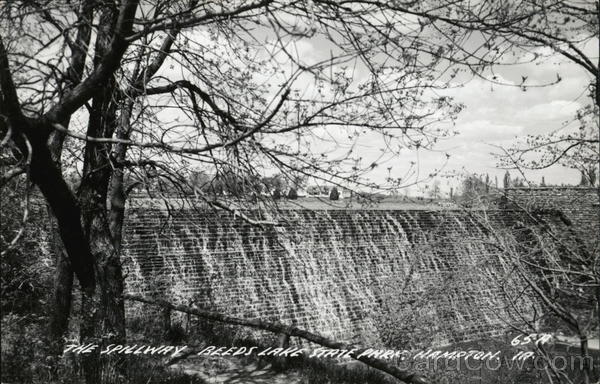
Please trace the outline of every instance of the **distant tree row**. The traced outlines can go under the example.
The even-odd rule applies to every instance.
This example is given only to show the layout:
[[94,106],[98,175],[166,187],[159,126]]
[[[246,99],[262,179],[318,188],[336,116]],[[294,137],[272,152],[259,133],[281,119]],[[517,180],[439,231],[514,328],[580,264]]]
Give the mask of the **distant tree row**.
[[[472,202],[488,195],[498,189],[498,181],[495,177],[493,184],[488,174],[482,175],[478,175],[470,174],[462,179],[460,194],[455,198],[465,202]],[[538,186],[537,184],[527,180],[523,177],[516,176],[512,177],[509,171],[506,171],[503,178],[502,186],[504,189],[509,188],[521,188]],[[578,186],[595,186],[597,182],[596,170],[590,169],[586,171],[581,171],[581,178]],[[544,176],[542,176],[539,186],[544,187],[553,185],[547,184]],[[451,190],[451,198],[454,198],[453,194]]]
[[[273,200],[279,200],[285,198],[293,200],[298,199],[299,195],[298,190],[304,187],[307,182],[303,179],[297,178],[294,180],[289,180],[283,174],[278,174],[261,178],[253,175],[245,176],[232,173],[228,173],[216,175],[211,175],[203,171],[193,171],[190,176],[189,183],[192,191],[202,192],[204,195],[221,196],[225,195],[240,198],[247,197],[251,197],[258,194],[266,196],[270,196]],[[308,195],[317,196],[325,194],[328,195],[330,200],[339,200],[340,193],[337,187],[328,188],[330,187],[310,186],[307,190]]]
[[[510,173],[506,171],[503,182],[503,188],[518,187],[535,186],[536,184],[526,180],[520,177],[511,178]],[[580,170],[581,177],[578,186],[597,186],[597,173],[594,168],[590,168],[585,170]],[[542,176],[541,181],[539,185],[541,187],[547,187],[554,186],[556,185],[546,183],[545,176]]]

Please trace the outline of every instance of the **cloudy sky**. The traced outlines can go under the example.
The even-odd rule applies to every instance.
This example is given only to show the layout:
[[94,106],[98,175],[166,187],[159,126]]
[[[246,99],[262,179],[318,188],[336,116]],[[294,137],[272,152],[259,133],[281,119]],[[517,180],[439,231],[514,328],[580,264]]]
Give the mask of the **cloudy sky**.
[[[450,187],[459,185],[461,176],[466,173],[489,174],[492,181],[497,176],[501,187],[505,169],[501,169],[496,155],[503,151],[498,147],[507,148],[525,139],[527,135],[547,134],[576,129],[577,123],[573,122],[576,110],[590,103],[588,87],[593,80],[587,71],[561,57],[551,57],[540,63],[508,67],[496,72],[500,81],[514,86],[497,85],[480,78],[473,79],[446,93],[465,105],[456,122],[456,135],[442,141],[431,151],[423,150],[418,153],[407,153],[404,158],[393,160],[392,162],[418,161],[420,177],[438,170],[442,189],[447,192]],[[543,175],[547,184],[579,184],[580,174],[575,170],[556,165],[546,169],[537,171],[525,171],[525,176],[532,182],[539,184]],[[598,57],[598,47],[588,46],[590,57]],[[519,85],[522,81],[522,75],[527,77],[526,84],[533,85],[524,91]],[[375,170],[372,176],[375,180],[385,177],[382,170]],[[422,186],[409,188],[409,193],[416,194],[423,190]],[[562,79],[559,83],[549,86],[534,86],[555,82],[558,74]],[[510,175],[521,176],[514,169]],[[364,152],[370,152],[366,143]],[[446,161],[446,153],[451,155]]]
[[[458,118],[455,129],[456,135],[442,141],[431,150],[409,151],[399,158],[392,159],[373,170],[369,178],[376,182],[382,182],[389,173],[388,168],[393,166],[397,177],[412,161],[417,165],[419,178],[425,178],[432,173],[437,173],[442,189],[448,193],[451,186],[456,189],[464,173],[489,174],[492,181],[497,177],[501,186],[505,169],[501,169],[496,154],[502,153],[501,147],[508,148],[524,140],[529,135],[547,134],[576,129],[578,125],[574,120],[576,111],[591,102],[588,89],[593,80],[589,72],[561,56],[553,56],[549,49],[538,52],[547,57],[540,62],[494,68],[498,81],[507,85],[499,85],[478,77],[466,81],[459,87],[449,90],[445,94],[454,98],[465,106]],[[579,171],[556,165],[542,171],[523,171],[528,180],[539,184],[543,175],[547,184],[578,184],[580,180]],[[374,138],[370,143],[368,134],[361,143],[360,149],[366,158],[376,159],[380,154],[381,142]],[[298,45],[303,59],[309,61],[312,56],[316,62],[320,51],[327,51],[326,47],[322,47],[317,43]],[[598,40],[583,48],[590,57],[598,58]],[[408,188],[407,193],[419,194],[425,184],[432,184],[430,180],[419,186]],[[524,76],[528,86],[525,91],[521,86]],[[510,174],[514,177],[521,175],[514,169]],[[558,76],[562,80],[556,83]]]
[[[461,86],[443,92],[466,106],[456,120],[455,136],[440,141],[432,150],[408,151],[398,158],[389,159],[373,170],[369,176],[372,181],[382,183],[390,173],[388,168],[393,167],[394,177],[400,177],[410,163],[415,162],[419,180],[426,177],[435,172],[444,192],[459,185],[461,177],[464,173],[489,174],[492,181],[497,177],[500,183],[506,170],[498,168],[498,160],[494,153],[501,153],[500,147],[508,148],[529,135],[546,134],[576,127],[573,123],[564,129],[565,123],[573,120],[577,110],[590,103],[587,89],[592,81],[591,76],[582,68],[561,57],[549,56],[541,62],[505,67],[496,70],[497,79],[508,85],[499,85],[480,78],[475,78],[464,82]],[[526,176],[531,182],[539,183],[543,175],[547,184],[577,184],[581,178],[578,171],[558,166],[538,171],[527,171]],[[296,41],[295,49],[301,61],[310,64],[330,55],[331,45],[323,45],[316,41]],[[367,134],[356,149],[366,160],[380,157],[381,141]],[[196,30],[190,37],[195,43],[207,46],[212,45],[209,52],[227,45],[217,41],[210,41],[206,33]],[[590,57],[598,57],[598,46],[597,41],[584,48]],[[181,70],[179,65],[166,67],[162,74],[171,76]],[[406,190],[411,194],[418,194],[424,184]],[[311,87],[308,80],[304,88],[301,78],[294,86],[307,89]],[[525,91],[519,86],[525,76],[528,87]],[[558,75],[562,79],[558,84],[542,86],[556,81]],[[339,131],[340,137],[347,137],[346,133]],[[518,171],[511,171],[512,176],[518,176]],[[266,35],[265,43],[273,37]],[[228,55],[225,49],[220,55]],[[265,77],[266,82],[273,80]],[[433,182],[429,179],[425,184]]]
[[[501,182],[505,170],[499,169],[497,158],[492,154],[502,152],[497,146],[509,147],[528,135],[547,134],[565,129],[565,123],[572,121],[577,110],[590,102],[587,90],[591,80],[590,75],[580,67],[560,58],[552,58],[541,64],[529,64],[505,69],[500,75],[504,82],[519,85],[523,76],[527,76],[526,84],[546,84],[555,80],[558,73],[563,80],[555,85],[544,87],[529,87],[525,92],[518,86],[502,86],[477,78],[450,92],[458,101],[464,103],[465,108],[459,116],[456,127],[457,135],[441,143],[437,149],[451,154],[445,169],[449,172],[465,170],[477,174],[489,173],[493,180],[496,175]],[[544,175],[547,184],[577,184],[581,178],[577,171],[560,166],[554,166],[544,170],[526,172],[526,176],[533,182],[539,183]],[[440,160],[435,153],[427,153],[423,152],[420,157],[422,168],[434,169]],[[517,176],[517,172],[513,170],[512,175]]]
[[[369,178],[376,182],[382,182],[389,173],[388,167],[394,167],[395,177],[402,173],[408,163],[414,162],[418,170],[418,178],[424,178],[435,172],[445,191],[460,184],[461,175],[466,173],[489,174],[492,181],[497,177],[501,186],[505,169],[500,169],[497,154],[503,153],[501,148],[508,148],[520,142],[524,142],[527,135],[543,135],[577,130],[578,124],[574,118],[577,110],[591,103],[588,86],[594,81],[590,73],[578,65],[561,56],[553,55],[551,49],[538,49],[537,53],[546,58],[538,62],[493,68],[498,81],[507,85],[499,85],[478,77],[466,81],[459,87],[445,91],[445,95],[451,96],[466,107],[459,114],[455,129],[456,135],[441,141],[432,150],[408,151],[398,158],[391,159],[373,170]],[[543,175],[547,184],[578,184],[581,176],[577,170],[556,165],[546,169],[535,171],[523,171],[528,180],[539,184]],[[307,62],[317,61],[323,52],[328,53],[328,47],[314,41],[297,44],[301,59]],[[366,158],[376,159],[380,154],[381,141],[372,136],[366,135],[359,148]],[[581,48],[595,62],[599,55],[598,39]],[[419,193],[423,188],[418,186],[409,189],[409,194]],[[512,177],[521,176],[517,170],[511,170]],[[527,85],[525,91],[520,85]],[[556,83],[558,76],[562,80]]]

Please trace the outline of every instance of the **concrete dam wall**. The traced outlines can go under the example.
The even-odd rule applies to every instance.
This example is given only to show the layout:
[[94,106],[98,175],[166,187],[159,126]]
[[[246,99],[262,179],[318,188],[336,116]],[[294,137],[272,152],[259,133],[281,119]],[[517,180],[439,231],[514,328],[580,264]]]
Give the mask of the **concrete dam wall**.
[[178,303],[214,310],[237,316],[290,323],[343,341],[377,344],[439,345],[500,335],[511,320],[504,296],[512,287],[497,284],[509,267],[498,249],[499,236],[508,241],[519,242],[528,232],[520,230],[529,224],[551,226],[563,232],[569,230],[559,215],[547,210],[534,217],[511,211],[407,210],[289,210],[280,213],[278,226],[257,226],[231,214],[217,211],[188,209],[167,211],[162,209],[128,208],[123,259],[127,276],[126,287],[127,292],[164,297]]
[[509,200],[509,204],[513,203],[528,210],[550,210],[562,214],[570,223],[581,239],[587,242],[590,249],[598,251],[600,243],[600,192],[598,188],[588,187],[522,187],[520,188],[509,188],[504,190],[505,194]]

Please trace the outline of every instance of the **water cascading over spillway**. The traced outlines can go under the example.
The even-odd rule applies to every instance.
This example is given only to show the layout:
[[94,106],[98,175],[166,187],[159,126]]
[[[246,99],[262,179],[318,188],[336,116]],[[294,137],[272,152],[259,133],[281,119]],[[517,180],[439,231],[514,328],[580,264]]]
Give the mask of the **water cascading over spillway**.
[[490,235],[467,213],[458,211],[390,210],[290,210],[279,213],[280,226],[255,226],[231,214],[217,211],[142,209],[129,208],[127,217],[124,252],[127,291],[134,294],[156,295],[175,302],[244,317],[283,322],[344,341],[378,344],[389,343],[395,332],[402,335],[402,327],[407,327],[406,332],[416,334],[409,320],[413,319],[428,331],[431,338],[428,342],[439,345],[497,334],[505,324],[497,310],[502,307],[500,289],[487,283],[502,273],[503,265],[489,245]]

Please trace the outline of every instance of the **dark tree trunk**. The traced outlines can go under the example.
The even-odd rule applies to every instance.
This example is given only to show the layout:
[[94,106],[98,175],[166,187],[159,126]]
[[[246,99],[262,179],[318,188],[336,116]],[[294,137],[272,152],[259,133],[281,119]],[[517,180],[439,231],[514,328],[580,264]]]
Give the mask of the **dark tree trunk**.
[[[55,355],[60,355],[63,349],[65,337],[68,331],[69,321],[71,311],[73,280],[73,273],[70,262],[63,249],[62,244],[54,244],[55,253],[56,267],[54,283],[54,289],[52,302],[50,325],[50,333],[51,353]],[[52,230],[58,232],[57,228]]]
[[580,349],[582,357],[583,363],[582,376],[583,374],[582,384],[590,384],[590,375],[591,371],[590,362],[590,358],[588,344],[588,339],[586,335],[579,334],[580,342]]
[[[70,261],[65,253],[60,237],[58,224],[51,211],[48,205],[50,228],[52,240],[52,248],[55,259],[55,268],[54,289],[50,309],[50,338],[49,342],[50,348],[50,352],[54,355],[58,355],[62,354],[65,337],[68,331],[70,313],[71,313],[73,278],[73,272]],[[61,158],[65,135],[59,132],[54,132],[50,137],[48,144],[55,166],[61,171],[62,165]],[[69,121],[64,121],[63,126],[68,127]]]
[[[115,249],[120,250],[122,241],[122,231],[125,213],[126,192],[124,186],[124,171],[123,164],[126,159],[127,146],[123,144],[116,144],[113,153],[113,157],[117,164],[112,174],[110,190],[110,216],[109,223]],[[129,139],[130,133],[130,121],[133,108],[133,101],[129,98],[126,103],[121,106],[119,123],[116,134],[118,139]]]
[[[68,330],[72,299],[73,275],[71,264],[59,239],[59,229],[56,221],[50,213],[51,228],[53,240],[53,248],[56,266],[50,324],[50,343],[53,347],[52,354],[62,354],[64,338]],[[79,23],[77,30],[75,49],[73,50],[69,68],[67,74],[70,81],[65,89],[70,91],[72,87],[80,83],[82,79],[87,55],[87,47],[91,38],[91,24],[87,21],[93,19],[94,0],[85,0],[81,4]],[[61,132],[56,131],[50,134],[48,146],[57,169],[62,170],[62,163],[61,159],[65,135]],[[60,122],[67,130],[70,123],[70,118],[66,118]]]
[[171,310],[167,308],[161,311],[162,317],[162,325],[163,335],[165,340],[169,340],[170,339],[171,331]]
[[[82,219],[86,235],[96,262],[96,271],[99,289],[96,297],[85,300],[82,304],[82,310],[84,314],[89,313],[94,315],[85,319],[88,323],[82,330],[82,340],[88,340],[93,339],[98,345],[123,343],[125,339],[125,328],[124,307],[122,298],[123,290],[123,279],[120,260],[118,251],[114,246],[108,224],[107,195],[107,187],[111,172],[108,156],[110,150],[107,146],[95,144],[88,142],[85,157],[84,177],[79,192],[79,198],[82,209]],[[112,382],[118,360],[114,358],[107,358],[101,363],[98,351],[94,354],[89,354],[84,361],[84,369],[86,373],[86,382],[91,383],[100,382],[100,369],[98,365],[102,364],[102,373],[103,382]],[[90,129],[94,129],[95,122],[90,121]],[[95,104],[100,101],[99,97],[94,99]],[[96,117],[92,112],[90,120]],[[111,137],[102,135],[93,135],[101,137]],[[101,122],[100,126],[107,126]]]
[[78,279],[82,289],[90,294],[94,292],[95,288],[94,260],[88,243],[82,230],[80,209],[68,185],[64,180],[60,171],[56,166],[53,160],[44,138],[39,136],[36,131],[42,131],[44,127],[36,124],[32,126],[25,126],[24,131],[29,132],[28,137],[32,150],[30,173],[32,181],[38,186],[45,197],[57,221],[60,236],[65,249],[68,255],[71,267]]
[[[122,359],[117,356],[100,356],[98,351],[108,344],[122,344],[125,340],[125,323],[123,299],[123,278],[118,249],[114,247],[113,240],[109,229],[107,199],[109,182],[112,174],[112,166],[110,160],[111,145],[88,140],[85,148],[83,174],[78,196],[82,212],[83,227],[96,263],[95,268],[99,289],[94,297],[84,297],[82,308],[85,324],[81,329],[82,340],[86,342],[94,342],[102,347],[87,355],[82,359],[87,384],[117,382]],[[98,89],[92,100],[87,133],[91,137],[112,137],[116,124],[116,105],[113,100],[116,88],[114,78],[110,78],[102,89]],[[115,7],[105,3],[100,16],[100,24],[96,45],[94,65],[98,66],[110,43],[117,15]]]
[[[83,301],[82,312],[95,315],[87,318],[88,324],[82,330],[82,340],[92,340],[99,345],[124,343],[125,338],[125,328],[124,309],[122,297],[123,291],[123,279],[119,254],[113,243],[108,222],[107,195],[109,182],[111,175],[111,167],[109,157],[110,145],[88,142],[85,149],[83,178],[78,195],[82,211],[82,218],[84,229],[96,262],[96,272],[99,285],[97,296]],[[114,123],[115,110],[110,104],[114,84],[110,84],[94,98],[87,135],[97,137],[111,137]],[[84,367],[87,383],[100,383],[100,374],[103,382],[114,382],[117,371],[116,366],[120,364],[117,357],[108,357],[102,361],[97,351],[84,359]]]

